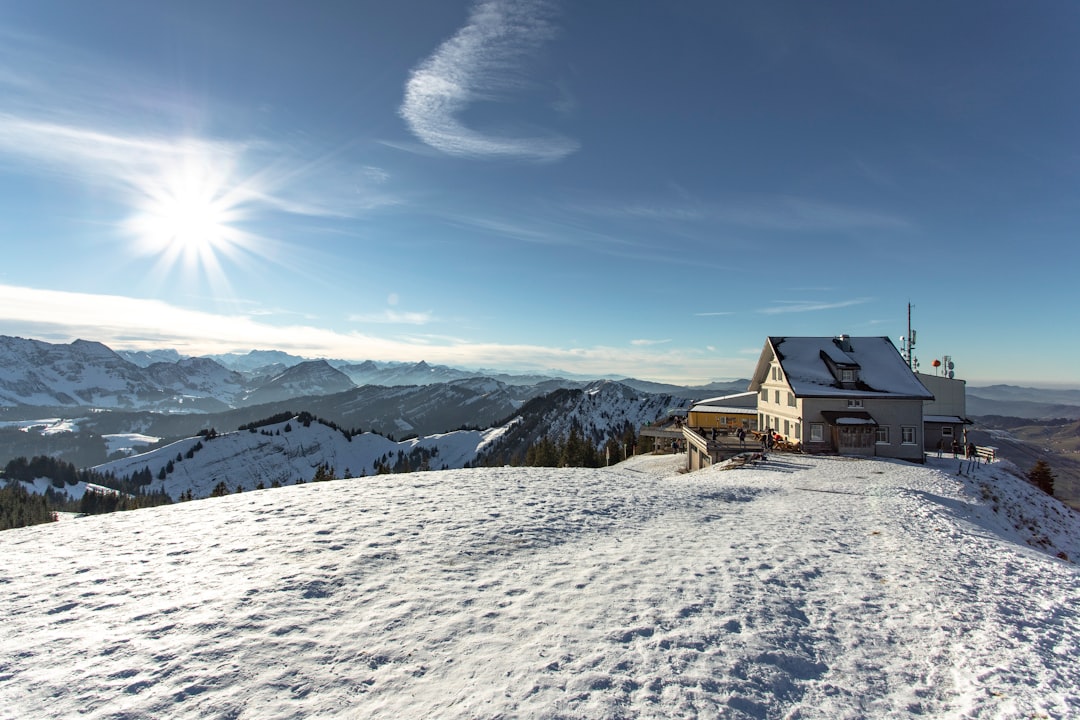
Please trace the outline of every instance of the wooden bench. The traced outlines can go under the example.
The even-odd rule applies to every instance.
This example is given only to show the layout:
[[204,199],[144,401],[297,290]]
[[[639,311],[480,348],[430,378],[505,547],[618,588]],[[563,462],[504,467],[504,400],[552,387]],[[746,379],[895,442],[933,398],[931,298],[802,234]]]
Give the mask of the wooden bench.
[[991,463],[995,462],[997,448],[993,446],[976,446],[976,456],[987,463]]

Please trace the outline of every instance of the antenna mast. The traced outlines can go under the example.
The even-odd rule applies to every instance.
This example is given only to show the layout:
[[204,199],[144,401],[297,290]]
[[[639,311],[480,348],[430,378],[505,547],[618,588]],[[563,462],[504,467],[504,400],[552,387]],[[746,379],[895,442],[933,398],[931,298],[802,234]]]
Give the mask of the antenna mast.
[[901,338],[902,349],[902,353],[908,364],[910,370],[916,371],[918,367],[918,362],[914,354],[914,350],[916,342],[916,333],[911,324],[911,312],[912,306],[910,302],[907,305],[907,334],[905,338]]

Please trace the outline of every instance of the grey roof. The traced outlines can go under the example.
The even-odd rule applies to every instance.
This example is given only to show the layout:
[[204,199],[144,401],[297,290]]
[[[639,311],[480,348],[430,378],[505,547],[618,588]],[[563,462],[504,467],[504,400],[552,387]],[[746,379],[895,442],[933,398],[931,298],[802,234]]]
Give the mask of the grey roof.
[[[892,396],[910,398],[933,399],[933,394],[919,381],[888,337],[847,337],[843,344],[839,338],[825,337],[770,337],[769,342],[782,368],[788,383],[796,395],[802,397],[852,396],[871,397],[883,397]],[[826,357],[839,366],[858,366],[858,383],[853,387],[843,387],[826,364]]]
[[739,393],[701,400],[692,407],[692,411],[703,412],[710,412],[720,410],[732,410],[740,412],[752,411],[756,409],[757,401],[757,393],[753,391],[746,391]]

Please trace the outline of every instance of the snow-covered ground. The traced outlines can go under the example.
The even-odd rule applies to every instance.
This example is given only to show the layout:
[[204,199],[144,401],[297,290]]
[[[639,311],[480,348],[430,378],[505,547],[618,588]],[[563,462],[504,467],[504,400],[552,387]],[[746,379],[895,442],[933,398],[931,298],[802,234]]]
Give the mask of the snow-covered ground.
[[49,435],[78,432],[79,428],[77,420],[58,418],[47,418],[47,419],[0,422],[0,428],[17,428],[24,432],[34,431],[42,435]]
[[1080,580],[1076,565],[1054,556],[1080,557],[1078,516],[996,465],[957,475],[959,461],[931,459],[926,468],[899,462],[775,455],[764,466],[680,474],[681,457],[641,457],[605,470],[502,468],[389,475],[281,488],[0,533],[0,585],[5,613],[0,645],[0,716],[14,718],[494,718],[657,718],[1074,717],[1080,714]]
[[161,438],[140,433],[118,433],[116,434],[106,434],[102,436],[106,443],[106,454],[111,455],[116,452],[123,452],[129,454],[133,454],[139,452],[147,446],[159,442]]

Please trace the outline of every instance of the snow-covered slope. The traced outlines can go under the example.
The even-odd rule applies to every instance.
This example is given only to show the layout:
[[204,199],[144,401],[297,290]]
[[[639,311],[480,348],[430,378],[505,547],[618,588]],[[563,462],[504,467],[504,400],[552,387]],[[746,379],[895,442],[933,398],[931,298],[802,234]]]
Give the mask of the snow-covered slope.
[[[376,475],[378,463],[393,466],[401,454],[409,457],[417,447],[426,451],[431,469],[460,468],[474,460],[478,452],[503,430],[463,431],[397,442],[373,433],[352,436],[316,421],[305,424],[294,418],[248,431],[224,433],[213,438],[195,437],[182,440],[152,451],[109,462],[93,468],[102,473],[111,473],[118,477],[131,476],[134,472],[149,468],[155,480],[148,489],[163,490],[174,499],[189,490],[197,497],[206,497],[222,481],[231,493],[239,487],[250,491],[260,483],[267,487],[275,483],[284,485],[311,480],[320,466],[329,465],[338,476]],[[171,467],[162,480],[158,474]]]
[[[1043,508],[1025,483],[982,467],[969,478],[952,475],[952,460],[928,468],[896,462],[780,456],[762,467],[677,474],[680,457],[645,457],[607,470],[495,469],[417,473],[294,486],[0,533],[5,620],[0,652],[0,715],[12,718],[404,718],[610,718],[709,717],[742,718],[1062,718],[1080,715],[1080,579],[1076,566],[1033,548],[1004,512],[1012,504],[1053,524],[1058,552],[1080,555],[1075,515]],[[983,482],[999,497],[983,499]]]

